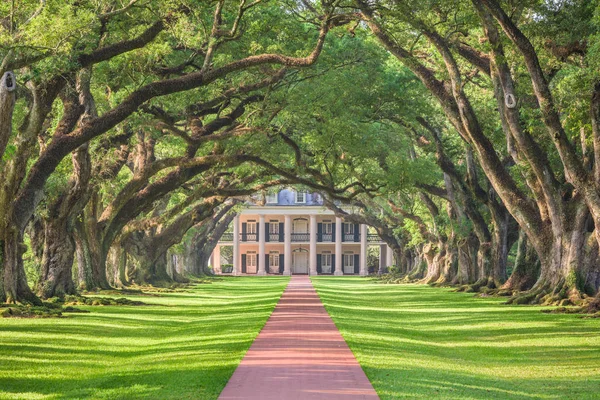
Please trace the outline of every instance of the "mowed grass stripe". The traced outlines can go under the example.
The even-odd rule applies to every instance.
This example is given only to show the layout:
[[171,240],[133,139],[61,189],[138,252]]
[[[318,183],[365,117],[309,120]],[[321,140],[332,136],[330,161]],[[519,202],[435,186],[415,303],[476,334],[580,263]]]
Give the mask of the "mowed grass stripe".
[[576,315],[542,313],[540,307],[502,305],[503,298],[475,298],[472,294],[454,293],[449,289],[410,284],[402,285],[383,285],[366,278],[342,277],[313,277],[313,283],[323,303],[382,399],[424,398],[457,399],[598,399],[600,386],[600,319],[584,319]]
[[108,399],[216,399],[273,310],[290,278],[285,277],[227,277],[209,284],[198,285],[184,293],[162,293],[160,297],[130,296],[125,297],[153,304],[148,306],[128,307],[100,306],[79,308],[90,310],[90,314],[69,314],[67,319],[0,319],[0,399],[72,399],[83,398]]

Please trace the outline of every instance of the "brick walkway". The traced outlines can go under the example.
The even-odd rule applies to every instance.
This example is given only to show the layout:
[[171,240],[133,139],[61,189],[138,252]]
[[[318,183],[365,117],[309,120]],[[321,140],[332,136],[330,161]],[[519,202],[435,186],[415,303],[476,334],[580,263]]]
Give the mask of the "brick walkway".
[[321,399],[333,400],[378,399],[378,396],[322,304],[307,276],[293,276],[273,313],[232,376],[219,398],[223,400],[256,399],[264,400]]

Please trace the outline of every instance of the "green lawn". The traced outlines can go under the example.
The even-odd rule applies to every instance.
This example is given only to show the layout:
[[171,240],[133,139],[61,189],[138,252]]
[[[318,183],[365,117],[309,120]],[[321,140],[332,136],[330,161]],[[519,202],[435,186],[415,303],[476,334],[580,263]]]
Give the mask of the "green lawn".
[[90,314],[68,314],[67,318],[55,319],[0,319],[0,399],[64,399],[83,398],[106,399],[216,399],[238,364],[269,316],[290,278],[228,278],[208,284],[198,285],[188,293],[164,293],[159,297],[127,296],[132,299],[140,300],[153,305],[133,307],[92,306],[79,308],[90,310]]
[[501,305],[502,298],[474,298],[472,294],[453,293],[449,290],[419,285],[383,285],[364,278],[336,277],[320,277],[312,280],[324,304],[382,399],[420,398],[470,399],[599,399],[600,395],[600,319],[583,319],[576,315],[541,313],[539,307]]

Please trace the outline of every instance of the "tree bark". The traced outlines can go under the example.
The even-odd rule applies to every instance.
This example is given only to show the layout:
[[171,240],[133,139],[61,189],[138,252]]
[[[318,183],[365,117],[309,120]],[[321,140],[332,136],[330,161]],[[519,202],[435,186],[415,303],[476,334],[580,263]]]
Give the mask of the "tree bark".
[[517,252],[513,268],[513,273],[500,289],[504,291],[523,291],[531,289],[537,280],[540,272],[540,265],[539,260],[535,251],[532,247],[527,244],[527,235],[522,231],[520,231],[517,246]]
[[106,273],[106,260],[107,254],[102,251],[101,233],[97,223],[96,214],[98,206],[98,194],[92,196],[84,212],[84,218],[82,222],[76,221],[74,233],[76,246],[78,266],[78,276],[80,280],[80,286],[84,289],[88,290],[103,289],[111,289]]
[[0,293],[3,296],[0,300],[7,303],[14,303],[18,302],[29,303],[36,305],[41,305],[41,301],[32,291],[28,285],[24,269],[22,256],[26,249],[23,240],[23,234],[15,229],[5,234],[4,246],[3,250],[4,256],[4,262],[2,263],[3,275],[3,287]]
[[88,184],[91,177],[91,163],[88,146],[84,145],[73,154],[73,162],[74,170],[67,189],[59,195],[58,199],[48,207],[49,217],[44,221],[45,237],[40,279],[37,291],[42,298],[48,298],[57,296],[61,297],[67,294],[74,294],[76,290],[72,277],[72,269],[74,264],[75,242],[73,235],[75,219],[79,217],[89,199],[88,192]]
[[[0,79],[0,164],[9,140],[12,134],[12,125],[13,123],[12,118],[16,100],[15,92],[16,84],[12,72],[6,72]],[[7,84],[11,84],[10,88]],[[8,80],[12,82],[7,82]]]
[[40,279],[37,286],[37,293],[41,298],[62,297],[67,294],[75,294],[76,290],[72,277],[72,267],[74,263],[75,244],[67,226],[67,222],[65,218],[59,218],[45,222],[45,240]]

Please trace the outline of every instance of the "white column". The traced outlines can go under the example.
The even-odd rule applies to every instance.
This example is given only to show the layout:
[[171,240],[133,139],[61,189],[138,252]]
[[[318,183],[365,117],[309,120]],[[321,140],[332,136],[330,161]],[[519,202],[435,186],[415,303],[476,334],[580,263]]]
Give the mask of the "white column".
[[287,276],[291,275],[292,256],[291,243],[291,215],[285,215],[284,218],[284,272],[283,274]]
[[367,225],[361,223],[360,228],[360,275],[365,277],[368,273],[367,262],[367,234],[368,230],[367,229]]
[[385,269],[386,265],[385,266],[386,260],[386,246],[382,244],[382,245],[378,246],[380,247],[379,264],[379,270],[382,271]]
[[257,275],[266,275],[265,254],[265,239],[266,235],[265,222],[265,215],[259,215],[259,223],[258,232],[259,238],[258,261],[258,268]]
[[310,215],[310,226],[309,230],[310,236],[309,255],[310,259],[309,266],[310,267],[309,272],[310,275],[317,275],[317,224],[316,215]]
[[212,256],[212,263],[213,271],[216,273],[221,274],[221,256],[220,251],[221,253],[221,247],[220,245],[216,245],[213,251]]
[[233,275],[237,275],[241,274],[241,267],[240,244],[240,220],[239,215],[236,215],[233,220]]
[[386,267],[388,267],[394,265],[394,261],[393,252],[389,245],[386,245]]
[[340,217],[336,217],[336,225],[335,248],[335,271],[334,275],[343,275],[342,266],[343,253],[342,252],[342,233],[343,235],[342,226],[342,221]]

